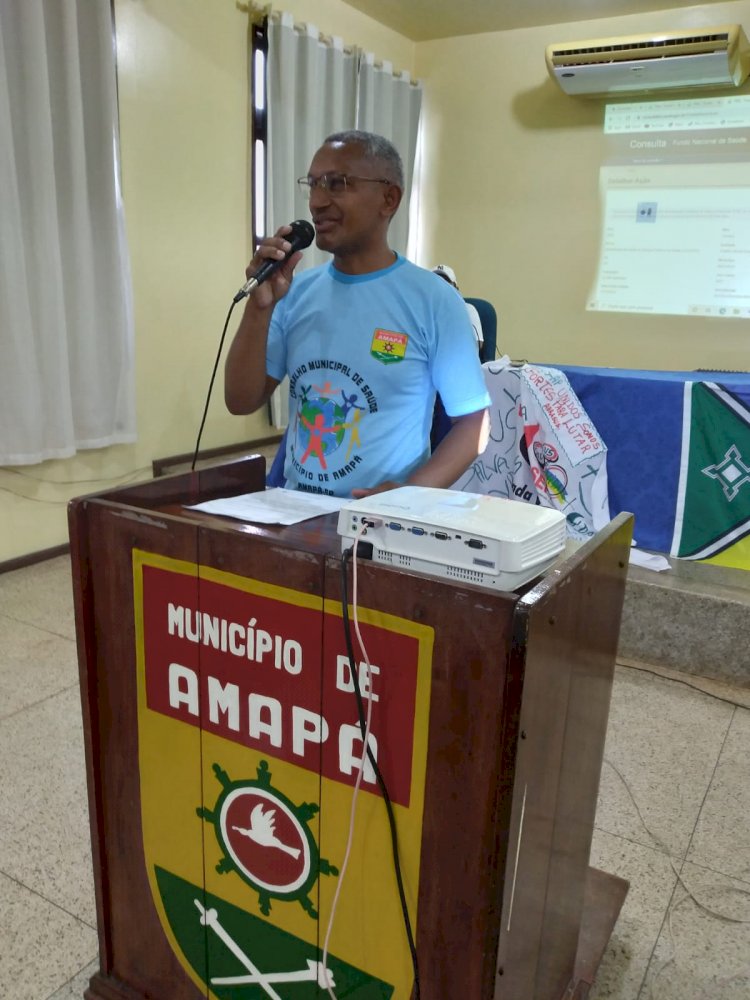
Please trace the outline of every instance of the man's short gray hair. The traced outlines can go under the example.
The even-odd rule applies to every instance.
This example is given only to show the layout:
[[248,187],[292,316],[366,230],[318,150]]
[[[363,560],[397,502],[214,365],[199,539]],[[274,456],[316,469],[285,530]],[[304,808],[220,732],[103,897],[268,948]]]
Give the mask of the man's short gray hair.
[[377,160],[382,167],[386,179],[404,190],[404,175],[402,159],[396,147],[386,138],[377,134],[359,130],[350,130],[334,133],[326,137],[324,143],[358,144],[362,148],[367,159]]

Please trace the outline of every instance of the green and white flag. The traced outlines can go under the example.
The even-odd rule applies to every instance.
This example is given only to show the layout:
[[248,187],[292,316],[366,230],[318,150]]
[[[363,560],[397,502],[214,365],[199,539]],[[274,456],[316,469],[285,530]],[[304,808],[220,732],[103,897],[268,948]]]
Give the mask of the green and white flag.
[[750,409],[742,400],[715,383],[686,382],[684,389],[682,451],[674,534],[670,555],[692,559],[708,559],[733,545],[750,533]]

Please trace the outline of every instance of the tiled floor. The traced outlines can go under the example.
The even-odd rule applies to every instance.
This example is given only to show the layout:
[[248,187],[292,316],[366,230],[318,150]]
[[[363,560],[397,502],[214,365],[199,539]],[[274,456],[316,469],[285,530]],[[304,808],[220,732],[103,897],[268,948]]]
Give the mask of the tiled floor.
[[[722,688],[723,701],[679,682],[621,666],[616,676],[591,863],[630,880],[631,888],[589,1000],[746,1000],[750,995],[750,717],[748,690]],[[69,563],[65,557],[0,576],[0,875],[0,999],[9,1000],[71,1000],[79,998],[96,966],[97,951]]]

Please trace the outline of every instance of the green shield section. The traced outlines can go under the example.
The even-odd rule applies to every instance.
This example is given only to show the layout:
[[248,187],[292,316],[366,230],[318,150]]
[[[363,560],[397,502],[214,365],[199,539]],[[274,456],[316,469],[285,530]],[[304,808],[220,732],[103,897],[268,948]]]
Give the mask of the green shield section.
[[371,350],[371,355],[377,360],[385,364],[390,364],[399,362],[403,360],[403,356],[375,350]]
[[[284,1000],[306,1000],[329,997],[327,990],[311,979],[294,981],[291,976],[303,974],[309,969],[308,963],[322,960],[322,950],[280,929],[263,919],[236,907],[155,865],[156,881],[171,930],[186,960],[200,979],[210,987],[211,995],[221,1000],[252,1000],[276,995]],[[392,986],[328,954],[327,967],[334,980],[334,993],[339,1000],[389,1000],[393,994]],[[252,978],[253,974],[238,952],[266,979],[267,987],[253,982],[237,983],[237,979]],[[214,910],[216,923],[205,927],[201,922],[201,912]],[[219,984],[215,980],[233,978],[235,983]]]
[[692,395],[687,477],[685,484],[682,529],[675,555],[690,558],[708,558],[737,541],[750,531],[750,412],[744,403],[717,386],[695,383],[692,387]]

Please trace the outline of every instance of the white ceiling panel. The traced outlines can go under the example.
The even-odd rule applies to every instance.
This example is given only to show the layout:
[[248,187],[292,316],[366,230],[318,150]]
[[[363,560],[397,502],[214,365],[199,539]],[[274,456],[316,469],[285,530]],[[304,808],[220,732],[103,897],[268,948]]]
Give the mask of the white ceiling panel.
[[[682,0],[343,0],[349,5],[395,31],[416,42],[465,35],[511,29],[627,15],[647,11],[674,9],[692,5]],[[723,0],[703,0],[703,7]]]

